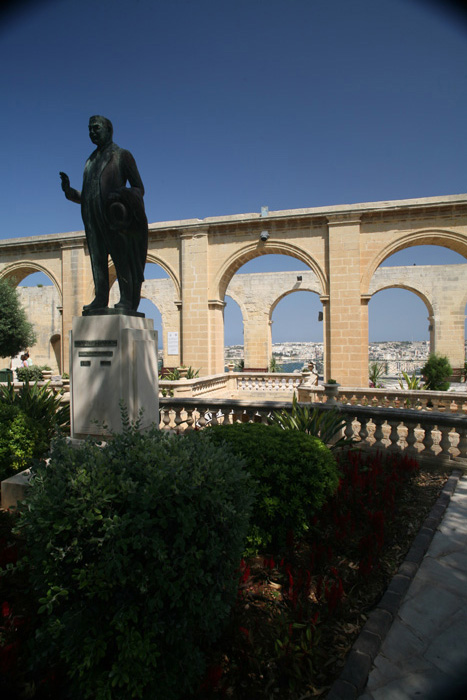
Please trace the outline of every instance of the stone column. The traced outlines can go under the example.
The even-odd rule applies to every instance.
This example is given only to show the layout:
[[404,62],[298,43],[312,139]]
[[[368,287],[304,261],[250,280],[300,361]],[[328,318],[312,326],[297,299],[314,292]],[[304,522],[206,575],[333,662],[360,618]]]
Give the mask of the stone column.
[[209,360],[210,374],[217,374],[225,372],[224,344],[224,310],[226,303],[218,299],[212,299],[208,301],[209,315]]
[[194,232],[182,232],[180,237],[182,316],[181,323],[181,361],[184,365],[199,369],[201,376],[211,374],[212,370],[210,359],[210,333],[209,312],[207,292],[208,284],[208,232],[197,230]]
[[85,247],[81,241],[69,242],[64,241],[61,245],[62,273],[62,326],[61,333],[62,337],[61,350],[62,355],[61,360],[62,372],[69,372],[69,335],[72,328],[73,317],[81,316],[83,305],[87,302],[86,291],[91,283],[92,275],[89,256],[85,254]]
[[457,307],[460,305],[454,303],[454,299],[437,297],[434,301],[433,306],[433,312],[432,331],[429,338],[434,337],[431,343],[430,351],[438,354],[447,356],[453,369],[464,367],[464,323],[465,319],[464,310]]
[[325,380],[332,378],[345,386],[363,386],[367,383],[368,373],[367,361],[362,355],[363,343],[369,340],[362,337],[362,327],[363,310],[360,292],[360,219],[353,214],[328,216],[329,237],[328,262],[329,288],[329,308],[326,312],[326,369]]
[[271,329],[268,312],[261,308],[257,308],[252,312],[248,312],[248,318],[244,318],[244,347],[245,369],[267,369],[269,364],[270,357],[269,352],[271,345]]

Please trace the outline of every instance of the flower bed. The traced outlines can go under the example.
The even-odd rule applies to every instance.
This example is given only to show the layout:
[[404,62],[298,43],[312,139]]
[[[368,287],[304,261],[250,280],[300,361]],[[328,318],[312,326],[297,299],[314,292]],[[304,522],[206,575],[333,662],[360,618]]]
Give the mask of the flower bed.
[[[337,493],[311,521],[307,533],[298,541],[289,540],[284,552],[268,551],[240,562],[238,595],[227,629],[210,654],[210,665],[195,699],[226,698],[257,700],[272,697],[293,700],[303,697],[324,697],[333,681],[339,674],[347,654],[372,607],[378,602],[449,474],[420,469],[415,461],[395,456],[385,459],[380,455],[368,455],[355,451],[339,458],[342,475]],[[35,610],[31,609],[26,595],[27,581],[10,576],[0,579],[0,671],[5,679],[0,694],[9,697],[60,698],[64,683],[59,666],[39,676],[28,675],[24,660],[25,644],[34,628]],[[16,561],[20,544],[11,535],[12,514],[0,513],[0,564],[3,569]]]
[[199,693],[199,699],[223,697],[256,700],[272,697],[294,700],[301,698],[324,697],[342,669],[346,656],[372,608],[377,604],[448,477],[448,473],[421,471],[416,461],[397,456],[384,460],[382,456],[351,452],[339,461],[343,473],[338,492],[312,521],[308,534],[281,556],[272,554],[241,561],[238,598],[229,629],[213,655],[211,668]]

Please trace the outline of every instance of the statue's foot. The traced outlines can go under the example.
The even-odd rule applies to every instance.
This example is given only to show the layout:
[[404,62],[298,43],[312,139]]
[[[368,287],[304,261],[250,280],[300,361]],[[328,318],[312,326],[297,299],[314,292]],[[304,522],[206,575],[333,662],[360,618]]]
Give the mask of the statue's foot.
[[114,308],[117,309],[128,311],[133,311],[133,308],[130,302],[120,301],[114,305]]
[[96,298],[89,304],[83,306],[83,311],[90,311],[94,310],[107,308],[108,304],[107,303]]

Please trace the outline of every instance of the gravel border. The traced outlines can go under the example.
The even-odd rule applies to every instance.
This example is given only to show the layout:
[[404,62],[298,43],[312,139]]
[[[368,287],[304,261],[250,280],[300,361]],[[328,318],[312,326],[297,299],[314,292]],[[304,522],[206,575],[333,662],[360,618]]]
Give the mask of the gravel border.
[[430,511],[403,562],[392,579],[385,593],[376,608],[372,610],[349,654],[342,672],[331,688],[325,700],[356,700],[365,688],[370,670],[393,621],[397,615],[404,597],[425,555],[436,531],[441,522],[451,498],[464,471],[458,468],[454,468],[435,504]]

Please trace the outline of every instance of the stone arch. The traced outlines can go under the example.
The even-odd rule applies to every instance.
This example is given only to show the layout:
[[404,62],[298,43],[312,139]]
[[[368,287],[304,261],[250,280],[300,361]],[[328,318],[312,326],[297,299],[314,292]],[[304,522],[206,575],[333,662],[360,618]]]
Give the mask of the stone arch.
[[433,314],[433,306],[432,302],[425,293],[415,287],[408,284],[399,283],[393,282],[395,283],[384,283],[379,286],[371,292],[371,297],[375,296],[379,292],[389,289],[399,288],[404,289],[415,294],[425,305],[431,317]]
[[6,266],[1,270],[0,275],[1,279],[8,279],[15,282],[17,287],[21,281],[31,274],[39,272],[43,273],[51,280],[59,295],[61,302],[62,300],[62,288],[52,271],[45,266],[29,260],[20,260]]
[[362,277],[362,293],[366,294],[369,288],[373,274],[385,259],[397,252],[401,250],[420,245],[436,245],[450,249],[462,255],[467,259],[467,240],[465,234],[445,229],[424,229],[407,233],[390,241],[388,244],[381,248],[368,265]]
[[236,302],[240,309],[242,315],[243,321],[246,318],[248,313],[246,308],[242,297],[238,294],[237,294],[233,291],[228,291],[223,297],[228,296],[235,302]]
[[[169,276],[173,283],[175,291],[176,298],[180,299],[181,292],[180,283],[175,273],[169,265],[152,253],[148,253],[146,260],[147,263],[153,263],[159,265]],[[108,271],[109,269],[109,286],[111,290],[117,279],[115,266],[109,257]],[[91,298],[94,293],[94,284],[92,279],[87,290],[88,294],[88,298]]]
[[320,295],[320,293],[318,290],[314,289],[310,286],[301,286],[300,288],[292,289],[288,290],[278,296],[273,303],[270,308],[270,320],[272,320],[272,315],[275,309],[282,299],[294,293],[299,292],[308,292]]
[[180,281],[177,275],[171,266],[167,263],[161,258],[157,256],[151,251],[147,255],[146,262],[156,264],[158,265],[166,272],[173,283],[177,299],[181,299],[181,286]]
[[304,250],[287,242],[281,241],[275,241],[259,248],[257,242],[251,243],[241,247],[228,257],[224,262],[214,279],[214,289],[211,296],[223,300],[230,281],[237,271],[241,267],[246,263],[262,255],[275,254],[285,255],[296,258],[308,266],[316,275],[319,281],[321,289],[321,294],[327,294],[327,278],[324,272],[314,258],[313,258]]

